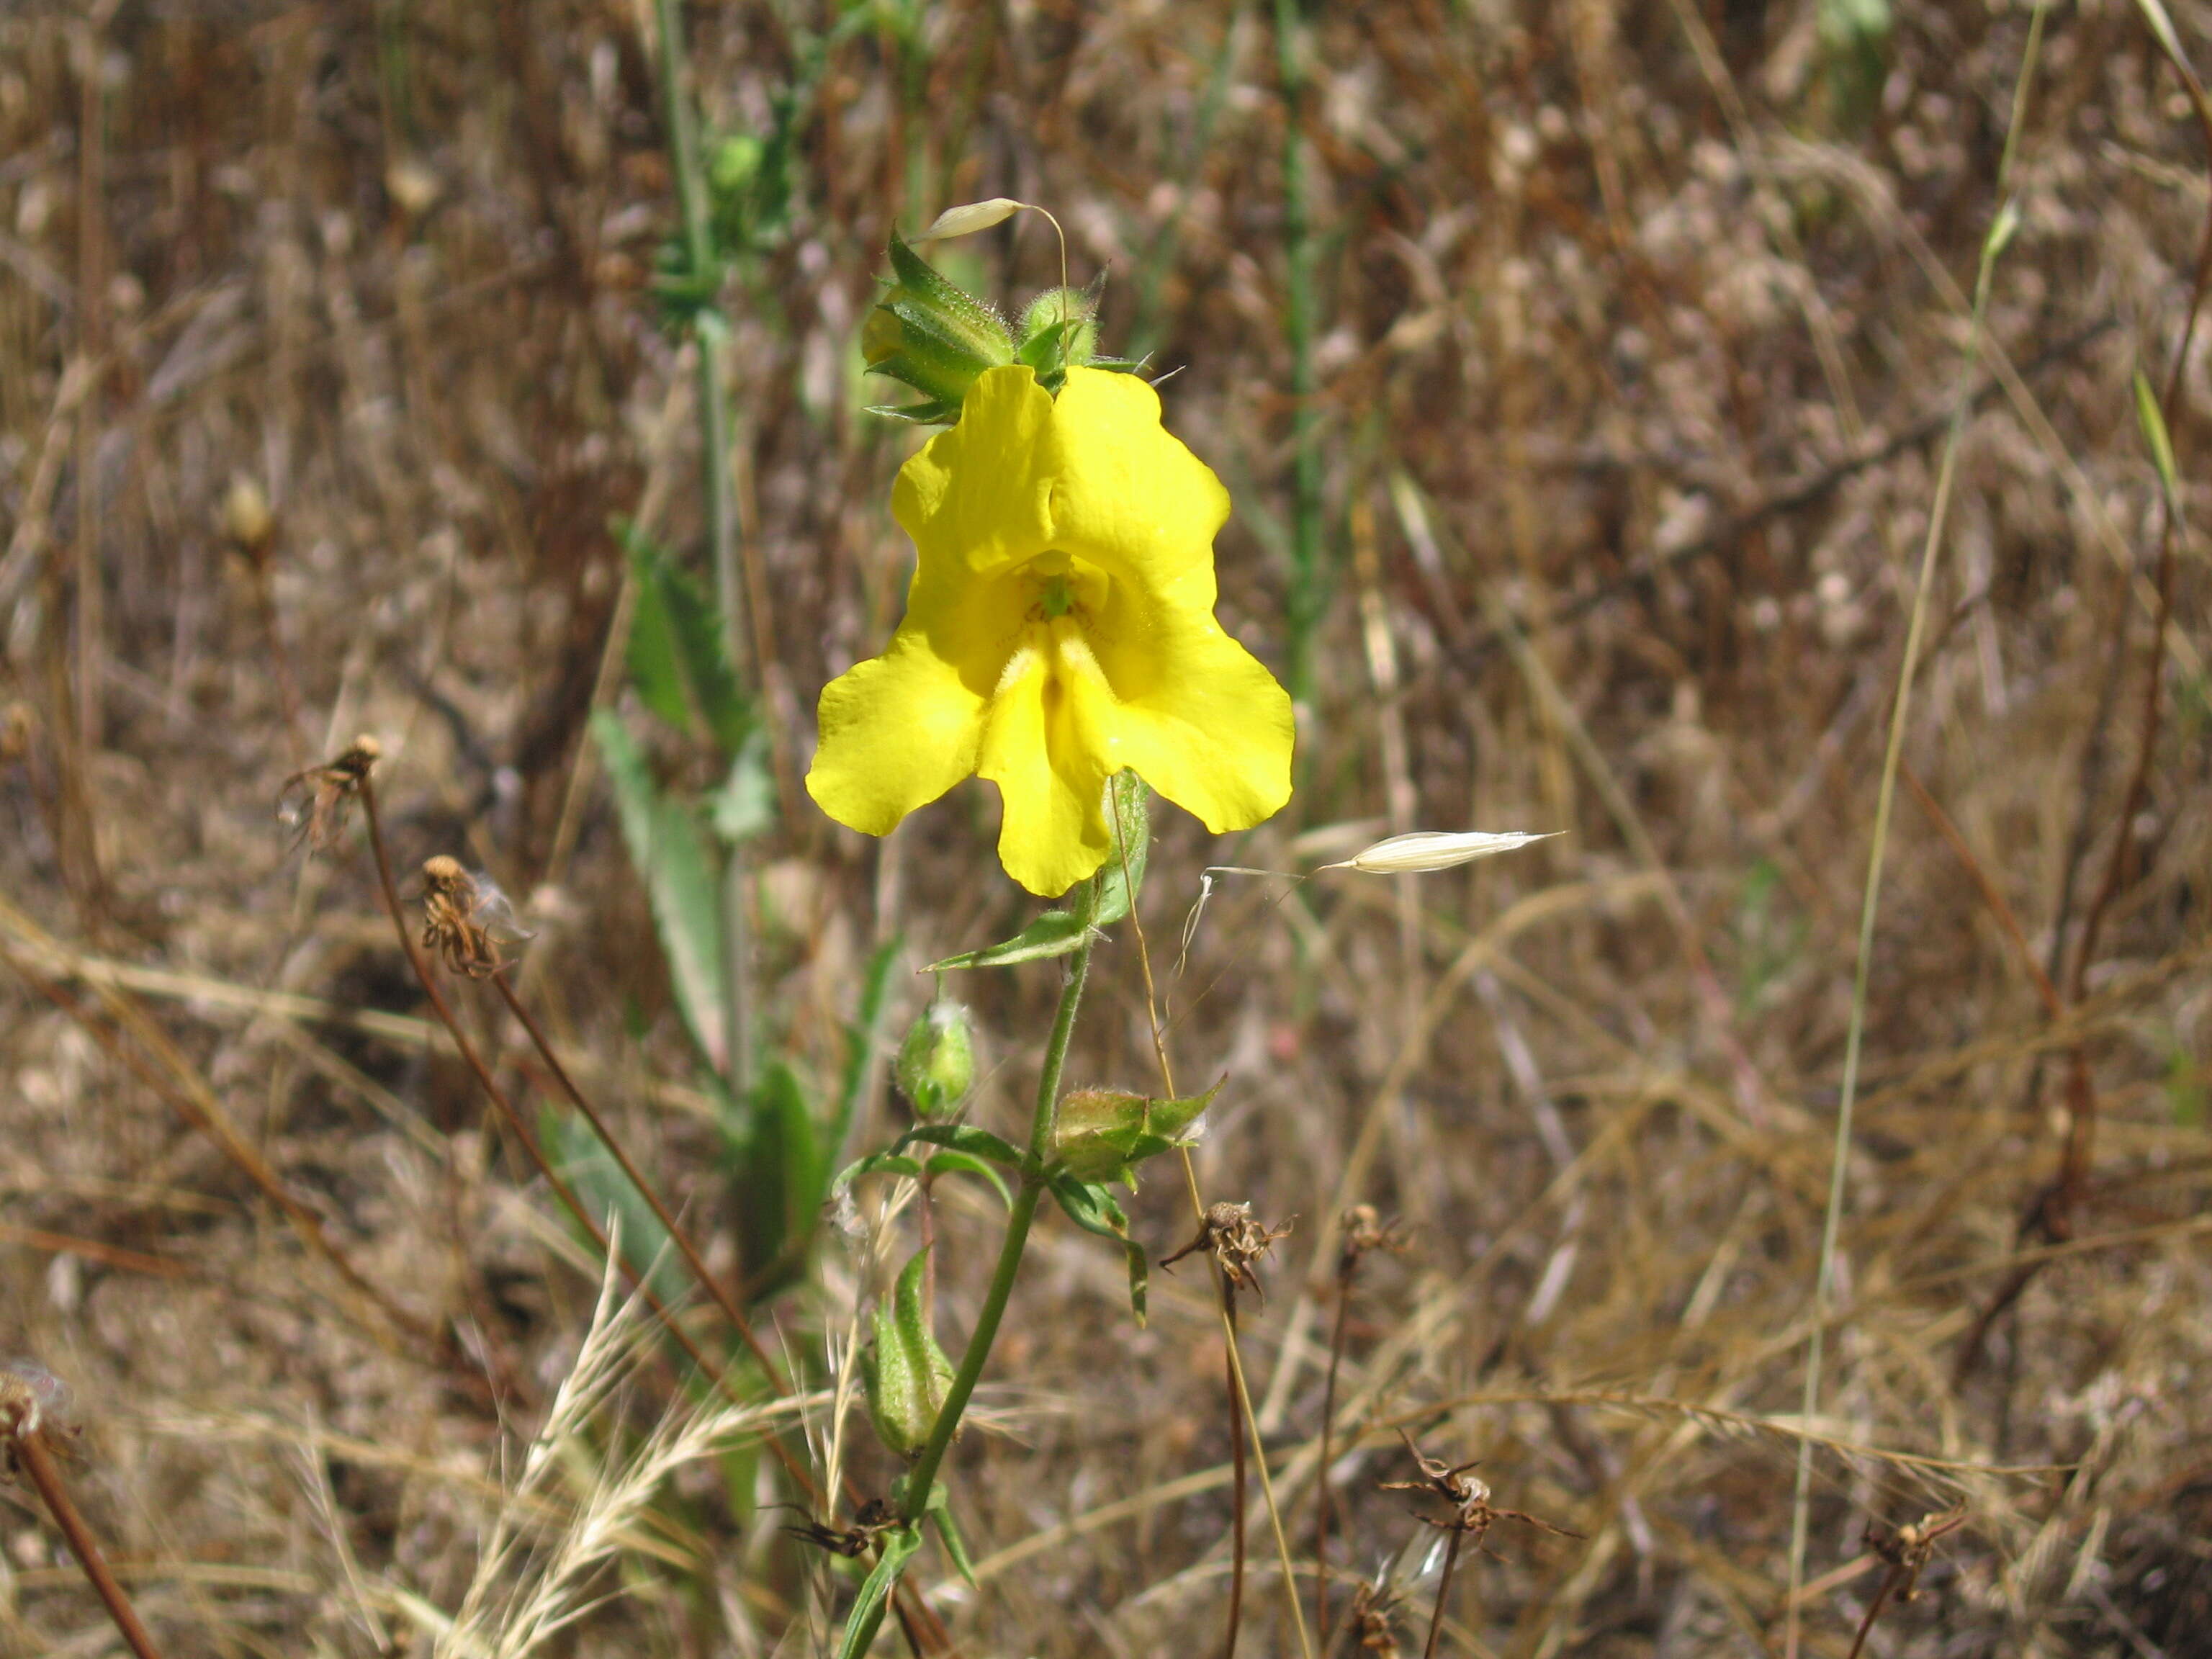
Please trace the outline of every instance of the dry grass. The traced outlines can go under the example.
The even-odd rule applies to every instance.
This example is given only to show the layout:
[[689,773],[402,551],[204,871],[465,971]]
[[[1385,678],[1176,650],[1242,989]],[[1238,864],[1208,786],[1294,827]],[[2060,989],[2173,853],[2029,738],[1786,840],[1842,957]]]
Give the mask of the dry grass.
[[[1331,1218],[1355,1200],[1403,1218],[1414,1244],[1360,1275],[1339,1385],[1334,1559],[1364,1573],[1417,1537],[1397,1431],[1579,1538],[1502,1526],[1454,1575],[1441,1650],[1550,1658],[1780,1653],[1793,1467],[1814,1437],[1806,1650],[1841,1657],[1883,1577],[1860,1540],[1958,1504],[1922,1595],[1880,1621],[1882,1655],[2203,1653],[2212,1612],[2206,893],[2212,890],[2205,572],[2185,544],[2148,797],[2122,819],[2142,731],[2160,530],[2130,376],[2162,382],[2190,305],[2207,157],[2138,12],[2113,0],[2054,11],[2015,165],[2020,223],[1989,303],[1988,376],[1963,365],[1971,288],[2028,11],[2024,5],[1900,8],[1875,94],[1854,109],[1809,3],[1330,8],[1304,104],[1322,547],[1302,788],[1287,816],[1242,846],[1165,813],[1145,917],[1170,941],[1208,861],[1288,867],[1372,831],[1469,825],[1569,833],[1461,876],[1217,890],[1175,989],[1174,1046],[1188,1077],[1228,1072],[1198,1172],[1207,1196],[1297,1216],[1245,1316],[1247,1363],[1294,1542],[1309,1547],[1335,1259]],[[404,867],[451,852],[526,902],[525,993],[726,1265],[716,1174],[649,922],[583,720],[604,684],[629,514],[680,548],[701,533],[690,380],[644,288],[672,222],[648,9],[584,0],[31,0],[0,14],[0,1353],[33,1354],[76,1387],[86,1455],[72,1469],[88,1516],[170,1656],[804,1653],[828,1638],[844,1583],[777,1533],[733,1432],[612,1328],[598,1266],[495,1135],[424,1012],[350,836],[337,855],[288,855],[279,783],[372,731],[383,739],[387,828]],[[911,436],[859,413],[853,343],[887,234],[952,202],[1007,193],[1050,205],[1079,277],[1111,271],[1109,342],[1180,372],[1173,426],[1230,483],[1239,514],[1220,542],[1224,618],[1280,662],[1297,542],[1274,14],[1249,5],[882,4],[805,85],[792,233],[728,294],[741,507],[784,822],[757,872],[765,1024],[825,1073],[872,939],[919,962],[1004,934],[1024,910],[981,850],[995,806],[967,785],[880,849],[823,821],[798,791],[819,684],[884,635],[904,580],[884,502]],[[973,1654],[1195,1652],[1226,1595],[1218,1323],[1197,1275],[1156,1279],[1150,1328],[1133,1333],[1099,1242],[1042,1230],[953,1494],[980,1565],[969,1592],[924,1557],[933,1600]],[[1890,699],[1945,418],[1973,391],[1904,760],[1956,830],[1900,794],[1887,865],[1824,1410],[1797,1417],[1855,937]],[[19,1489],[0,1492],[0,1654],[114,1651],[109,1629]],[[803,7],[695,7],[694,52],[709,124],[761,126],[825,18]],[[775,1308],[784,1350],[819,1377],[880,1269],[843,1236]],[[1142,988],[1127,942],[1101,951],[1073,1080],[1151,1075]],[[1053,988],[1048,969],[973,988],[998,1063],[978,1118],[1012,1129]],[[961,1333],[988,1263],[985,1200],[940,1204],[940,1295]],[[964,272],[1004,298],[1054,274],[1050,238],[1011,228],[963,245]],[[2060,1174],[2079,1052],[2097,1112],[2087,1176],[2024,1224]],[[1255,1534],[1246,1644],[1291,1650],[1270,1546]],[[510,1087],[550,1101],[495,1004],[462,997]],[[1171,1176],[1134,1207],[1162,1254],[1188,1231]],[[257,558],[222,526],[234,479],[275,515]],[[2195,423],[2175,422],[2188,508],[2203,516]],[[857,1426],[842,1441],[864,1488],[890,1474]],[[1434,1578],[1406,1588],[1401,1639],[1419,1639]],[[2078,944],[2124,840],[2091,960]]]

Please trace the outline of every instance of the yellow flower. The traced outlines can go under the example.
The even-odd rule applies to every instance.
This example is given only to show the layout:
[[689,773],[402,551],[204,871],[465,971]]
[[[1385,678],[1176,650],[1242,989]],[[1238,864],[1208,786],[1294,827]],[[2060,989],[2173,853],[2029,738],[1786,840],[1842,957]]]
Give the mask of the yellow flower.
[[1097,871],[1112,846],[1101,802],[1105,780],[1127,767],[1218,834],[1260,823],[1288,799],[1294,726],[1287,694],[1216,622],[1212,538],[1229,514],[1229,496],[1213,473],[1160,427],[1158,395],[1135,376],[1072,367],[1055,400],[1019,365],[988,369],[965,396],[960,421],[905,464],[893,489],[892,512],[919,551],[904,618],[883,656],[860,664],[824,688],[819,708],[820,743],[806,785],[826,813],[856,830],[879,836],[972,773],[997,783],[1004,803],[999,852],[1006,871],[1032,893],[1054,896]]

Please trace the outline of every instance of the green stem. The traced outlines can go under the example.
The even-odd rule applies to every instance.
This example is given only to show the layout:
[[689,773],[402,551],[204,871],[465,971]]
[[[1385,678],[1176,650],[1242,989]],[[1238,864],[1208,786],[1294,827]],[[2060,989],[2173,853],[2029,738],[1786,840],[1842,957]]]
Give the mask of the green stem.
[[1293,447],[1292,580],[1288,605],[1290,629],[1289,691],[1295,701],[1306,704],[1312,697],[1312,641],[1323,607],[1322,559],[1322,461],[1314,357],[1315,281],[1317,248],[1311,228],[1308,199],[1306,147],[1301,126],[1306,84],[1304,25],[1297,0],[1276,0],[1274,13],[1279,75],[1285,120],[1283,156],[1284,235],[1287,261],[1285,326],[1290,356]]
[[[1028,1155],[1007,1222],[998,1260],[975,1327],[923,1450],[906,1478],[902,1508],[910,1522],[924,1516],[935,1478],[992,1349],[1018,1274],[1031,1224],[1045,1189],[1044,1170],[1050,1147],[1061,1074],[1091,959],[1092,942],[1088,937],[1073,956],[1062,988],[1040,1079]],[[855,1615],[862,1623],[856,1638],[848,1635],[842,1651],[864,1654],[879,1626],[890,1598],[887,1595]]]

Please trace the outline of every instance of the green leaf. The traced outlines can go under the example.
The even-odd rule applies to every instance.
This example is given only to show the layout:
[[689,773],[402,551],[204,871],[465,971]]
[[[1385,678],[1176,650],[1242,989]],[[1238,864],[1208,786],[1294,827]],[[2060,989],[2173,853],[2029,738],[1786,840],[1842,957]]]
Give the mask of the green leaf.
[[611,1217],[619,1221],[619,1250],[626,1261],[650,1268],[645,1278],[662,1303],[672,1305],[691,1288],[689,1273],[651,1206],[585,1123],[573,1116],[548,1109],[539,1113],[539,1136],[551,1163],[574,1191],[587,1212],[605,1225]]
[[737,1231],[746,1292],[757,1299],[789,1282],[803,1265],[825,1191],[827,1158],[802,1084],[789,1066],[777,1061],[768,1067],[746,1102],[731,1106],[726,1118],[729,1157],[738,1202]]
[[1075,907],[1076,917],[1093,927],[1104,927],[1127,916],[1146,875],[1149,850],[1149,790],[1135,772],[1125,769],[1108,781],[1103,811],[1109,833],[1116,837],[1115,846],[1092,879],[1081,889]]
[[1068,1218],[1085,1230],[1121,1244],[1127,1261],[1133,1315],[1140,1328],[1146,1322],[1149,1264],[1144,1249],[1129,1238],[1127,1215],[1105,1186],[1064,1174],[1048,1178],[1050,1188]]
[[2161,485],[2170,504],[2179,492],[2178,473],[2170,435],[2160,401],[2147,376],[2139,367],[2134,375],[2134,393],[2138,422],[2160,478]]
[[896,936],[876,948],[863,972],[860,993],[854,1019],[848,1029],[844,1061],[840,1079],[837,1113],[824,1137],[825,1150],[832,1156],[841,1150],[852,1121],[859,1110],[869,1077],[871,1062],[883,1045],[883,1025],[891,970],[902,947],[902,940]]
[[896,1151],[919,1142],[941,1146],[989,1160],[1011,1168],[1020,1168],[1024,1155],[1004,1139],[973,1125],[931,1123],[915,1125],[908,1129],[890,1150]]
[[838,1659],[864,1659],[866,1636],[878,1623],[868,1616],[878,1604],[889,1597],[907,1563],[921,1546],[920,1528],[912,1523],[884,1534],[881,1542],[882,1553],[861,1588],[848,1620]]
[[976,1584],[972,1563],[963,1537],[951,1513],[947,1486],[940,1482],[933,1486],[925,1510],[926,1516],[935,1520],[940,1539],[948,1558],[963,1580],[972,1587]]
[[908,1154],[879,1152],[866,1156],[849,1164],[839,1172],[832,1184],[833,1190],[842,1189],[864,1176],[880,1175],[918,1178],[924,1173],[921,1163]]
[[728,1057],[723,1020],[726,1004],[721,925],[720,864],[689,805],[660,792],[638,743],[611,709],[593,714],[591,726],[607,770],[631,860],[645,883],[680,1012],[696,1043],[714,1072],[725,1071]]
[[633,675],[640,675],[640,693],[657,714],[689,731],[696,717],[726,756],[738,756],[753,725],[752,712],[731,663],[717,605],[665,550],[630,524],[618,521],[616,531],[629,556],[637,592],[631,627],[629,657]]
[[946,958],[928,965],[928,971],[1007,966],[1069,954],[1078,949],[1089,931],[1089,926],[1067,911],[1048,910],[1010,941]]
[[842,1189],[864,1176],[882,1175],[918,1179],[926,1173],[933,1177],[956,1173],[976,1176],[987,1181],[1010,1206],[1012,1196],[1005,1182],[990,1163],[969,1152],[948,1151],[933,1154],[924,1162],[903,1152],[884,1152],[871,1154],[847,1166],[836,1177],[832,1188]]
[[734,846],[763,835],[774,827],[776,808],[775,786],[769,766],[766,735],[757,730],[747,736],[732,761],[728,775],[709,800],[710,820],[716,835],[726,846]]
[[927,1170],[933,1177],[953,1173],[966,1173],[981,1177],[995,1189],[1003,1202],[1011,1207],[1012,1194],[1002,1178],[990,1164],[966,1153],[953,1152],[945,1152],[933,1155],[927,1162]]

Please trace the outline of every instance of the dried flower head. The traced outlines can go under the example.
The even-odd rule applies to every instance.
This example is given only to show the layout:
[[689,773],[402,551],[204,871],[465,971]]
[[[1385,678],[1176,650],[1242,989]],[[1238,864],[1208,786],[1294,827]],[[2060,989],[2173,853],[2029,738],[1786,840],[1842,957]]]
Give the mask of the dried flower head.
[[16,1472],[15,1449],[20,1443],[36,1437],[51,1445],[81,1432],[70,1414],[71,1397],[68,1386],[43,1365],[29,1358],[15,1358],[0,1364],[0,1470],[11,1476]]
[[1422,1453],[1407,1432],[1401,1429],[1401,1437],[1416,1463],[1420,1479],[1410,1481],[1381,1483],[1380,1490],[1419,1492],[1439,1499],[1450,1507],[1448,1517],[1441,1520],[1423,1514],[1414,1517],[1426,1525],[1468,1537],[1480,1548],[1486,1534],[1498,1520],[1508,1519],[1561,1536],[1581,1537],[1578,1534],[1525,1512],[1492,1507],[1489,1485],[1470,1474],[1480,1460],[1450,1467]]
[[1364,1203],[1346,1208],[1340,1220],[1340,1245],[1336,1272],[1340,1283],[1346,1283],[1352,1278],[1364,1257],[1378,1250],[1395,1255],[1402,1255],[1411,1242],[1397,1218],[1383,1220],[1375,1206]]
[[422,945],[440,954],[450,970],[475,979],[491,978],[507,964],[501,944],[531,937],[516,925],[513,908],[499,887],[487,878],[470,872],[457,860],[440,854],[426,860],[421,869],[424,886]]
[[1912,1601],[1918,1594],[1917,1579],[1931,1559],[1936,1543],[1964,1525],[1968,1511],[1960,1507],[1948,1511],[1928,1513],[1917,1522],[1904,1526],[1885,1536],[1870,1522],[1863,1533],[1866,1547],[1887,1564],[1891,1571],[1893,1592],[1899,1601]]
[[294,846],[304,839],[316,853],[334,849],[343,832],[353,800],[382,754],[380,744],[372,736],[363,735],[334,759],[290,775],[281,785],[276,806],[278,819],[294,832]]
[[1249,1289],[1264,1300],[1264,1291],[1253,1270],[1255,1264],[1269,1253],[1274,1242],[1291,1234],[1296,1217],[1272,1228],[1254,1219],[1251,1204],[1221,1201],[1210,1206],[1194,1237],[1182,1248],[1161,1261],[1163,1269],[1202,1249],[1211,1255],[1231,1286]]
[[1401,1597],[1399,1592],[1384,1582],[1361,1581],[1355,1590],[1350,1614],[1351,1626],[1362,1651],[1381,1656],[1382,1659],[1397,1659],[1400,1650],[1392,1618]]

